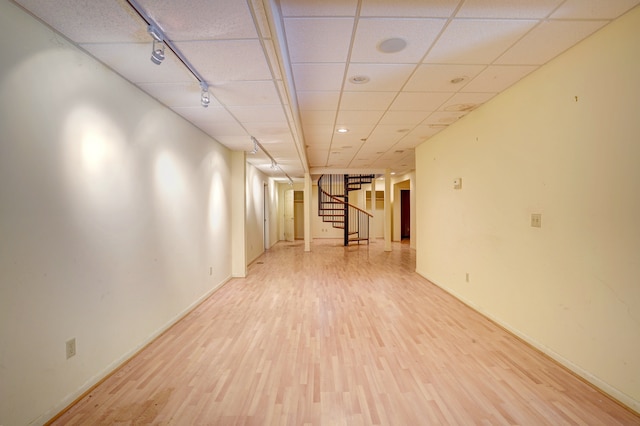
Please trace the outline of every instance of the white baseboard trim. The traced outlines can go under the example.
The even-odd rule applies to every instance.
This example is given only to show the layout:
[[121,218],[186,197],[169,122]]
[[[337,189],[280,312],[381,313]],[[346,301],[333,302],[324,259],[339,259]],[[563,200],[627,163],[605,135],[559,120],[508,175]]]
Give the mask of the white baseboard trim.
[[418,274],[457,299],[472,309],[479,313],[528,344],[551,358],[578,376],[618,402],[637,413],[640,413],[640,401],[634,399],[630,396],[609,384],[585,369],[575,364],[570,360],[565,358],[540,342],[514,328],[476,305],[453,290],[436,282],[420,271],[416,270]]
[[121,366],[151,343],[162,334],[194,310],[198,306],[229,281],[233,277],[229,276],[197,299],[139,344],[127,352],[110,364],[100,372],[87,380],[81,387],[71,394],[66,397],[59,403],[30,423],[32,425],[41,425],[46,423],[65,410],[89,391],[116,371]]

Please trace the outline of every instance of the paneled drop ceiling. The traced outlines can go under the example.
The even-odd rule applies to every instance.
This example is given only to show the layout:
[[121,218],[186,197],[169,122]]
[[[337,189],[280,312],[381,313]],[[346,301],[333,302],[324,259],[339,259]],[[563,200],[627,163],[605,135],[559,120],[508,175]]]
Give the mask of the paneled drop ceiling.
[[390,169],[398,173],[414,170],[414,148],[569,48],[639,4],[640,0],[279,0],[137,0],[144,11],[207,82],[212,101],[208,109],[200,106],[200,85],[196,78],[168,48],[161,66],[150,62],[152,43],[146,23],[127,0],[15,0],[20,5],[100,61],[232,150],[252,151],[254,136],[280,166],[272,170],[270,159],[262,152],[247,155],[247,160],[270,176],[300,178],[307,172]]

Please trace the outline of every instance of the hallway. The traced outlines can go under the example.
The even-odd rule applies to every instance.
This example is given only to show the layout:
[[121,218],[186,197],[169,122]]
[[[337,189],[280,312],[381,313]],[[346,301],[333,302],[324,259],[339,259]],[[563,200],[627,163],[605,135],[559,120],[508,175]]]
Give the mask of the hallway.
[[415,268],[415,253],[408,244],[394,243],[392,252],[384,252],[382,241],[344,247],[340,240],[314,240],[311,252],[304,253],[302,242],[280,242],[250,265],[246,279],[232,279],[192,312],[89,393],[53,424],[280,425],[327,425],[554,424],[640,424],[639,418],[585,383],[413,272]]

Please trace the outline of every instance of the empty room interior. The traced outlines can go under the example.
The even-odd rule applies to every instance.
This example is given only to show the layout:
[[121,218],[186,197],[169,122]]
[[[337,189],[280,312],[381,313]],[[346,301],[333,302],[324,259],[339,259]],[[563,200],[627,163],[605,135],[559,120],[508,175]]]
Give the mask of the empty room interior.
[[284,424],[343,425],[372,424],[640,424],[640,41],[640,0],[197,0],[186,2],[139,0],[79,1],[0,0],[0,426],[55,424]]

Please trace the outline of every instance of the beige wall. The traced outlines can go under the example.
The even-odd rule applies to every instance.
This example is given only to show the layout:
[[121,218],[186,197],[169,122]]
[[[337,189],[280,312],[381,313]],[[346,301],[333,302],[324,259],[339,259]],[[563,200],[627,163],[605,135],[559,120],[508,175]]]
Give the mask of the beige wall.
[[[50,418],[225,282],[231,275],[231,217],[238,213],[230,208],[231,152],[39,23],[10,2],[0,1],[0,238],[0,425],[40,424]],[[77,356],[66,360],[65,341],[76,337]]]
[[[264,252],[265,240],[264,224],[265,208],[264,186],[269,184],[269,180],[267,176],[252,165],[247,163],[246,166],[247,176],[247,184],[245,200],[246,204],[246,214],[245,221],[246,237],[247,265],[254,261]],[[267,212],[270,205],[269,200],[266,200]],[[271,193],[267,187],[267,194]]]
[[[418,272],[575,370],[624,403],[640,412],[640,173],[640,56],[637,43],[640,38],[640,8],[635,9],[466,117],[417,148]],[[542,213],[542,228],[530,228],[530,213]],[[454,191],[452,181],[461,176],[463,189]]]

